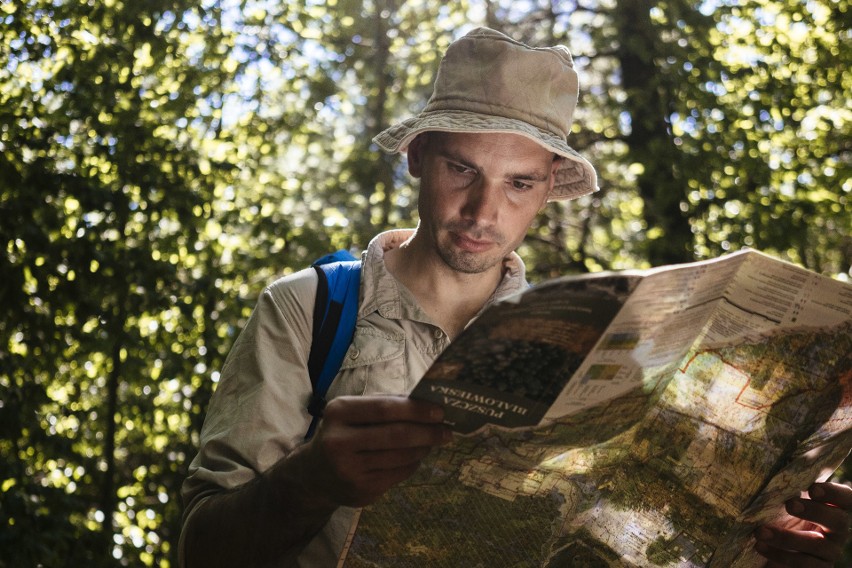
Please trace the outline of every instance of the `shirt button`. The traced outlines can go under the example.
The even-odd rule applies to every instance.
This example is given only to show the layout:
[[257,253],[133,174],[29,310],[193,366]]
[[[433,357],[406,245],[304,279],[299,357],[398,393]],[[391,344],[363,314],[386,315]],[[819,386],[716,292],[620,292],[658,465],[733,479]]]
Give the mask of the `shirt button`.
[[351,351],[350,358],[353,359],[353,360],[358,358],[360,354],[360,351],[356,348]]
[[435,329],[433,332],[433,335],[435,339],[439,339],[443,338],[443,331],[439,329]]

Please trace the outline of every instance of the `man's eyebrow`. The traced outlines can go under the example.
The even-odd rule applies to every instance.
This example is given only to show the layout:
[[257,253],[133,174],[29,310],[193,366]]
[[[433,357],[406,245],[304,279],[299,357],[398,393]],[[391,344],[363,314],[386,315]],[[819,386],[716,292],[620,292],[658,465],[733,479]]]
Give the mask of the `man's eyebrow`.
[[468,160],[461,156],[451,151],[444,149],[442,149],[435,152],[440,156],[470,168],[478,170],[479,168],[474,164]]
[[549,180],[549,174],[544,174],[537,172],[530,172],[526,173],[510,174],[506,177],[509,179],[520,180],[525,180],[539,182],[544,182]]
[[[546,174],[539,171],[528,171],[508,174],[505,179],[520,180],[524,180],[538,182],[547,182],[550,177],[549,170]],[[442,148],[435,153],[444,158],[458,163],[464,166],[478,171],[480,168],[470,161],[463,157],[451,151]]]

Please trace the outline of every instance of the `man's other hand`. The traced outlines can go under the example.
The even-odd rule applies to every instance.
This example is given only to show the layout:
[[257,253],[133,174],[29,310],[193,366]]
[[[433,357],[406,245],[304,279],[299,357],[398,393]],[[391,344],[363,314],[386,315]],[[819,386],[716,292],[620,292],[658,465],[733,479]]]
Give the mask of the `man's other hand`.
[[436,405],[399,396],[342,396],[329,401],[315,436],[299,450],[305,469],[305,483],[313,486],[317,495],[326,495],[331,504],[358,507],[368,505],[376,500],[390,488],[411,476],[432,448],[450,442],[452,432],[442,424],[444,410]]
[[755,550],[769,560],[766,568],[794,567],[799,568],[825,568],[834,567],[841,557],[850,532],[850,512],[852,508],[852,487],[834,483],[814,483],[807,492],[809,497],[793,498],[785,503],[789,518],[759,528],[755,534],[757,540]]

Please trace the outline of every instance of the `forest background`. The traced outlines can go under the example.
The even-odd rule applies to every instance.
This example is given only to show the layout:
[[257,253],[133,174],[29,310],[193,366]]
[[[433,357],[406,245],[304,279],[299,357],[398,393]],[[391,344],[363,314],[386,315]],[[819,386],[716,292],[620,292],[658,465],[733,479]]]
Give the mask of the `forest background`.
[[[488,25],[535,45],[563,43],[571,47],[581,78],[581,98],[570,143],[597,165],[602,192],[570,203],[552,205],[537,219],[522,250],[534,281],[562,274],[647,266],[709,258],[750,245],[831,276],[849,281],[852,246],[850,94],[852,55],[849,6],[845,0],[614,0],[514,1],[344,0],[293,2],[269,0],[16,0],[0,2],[0,294],[0,567],[117,566],[175,566],[181,507],[179,491],[225,357],[264,285],[334,248],[362,249],[377,230],[413,225],[417,196],[400,158],[381,155],[369,139],[388,125],[423,108],[441,55],[452,40],[478,25]],[[849,461],[836,477],[849,480]]]

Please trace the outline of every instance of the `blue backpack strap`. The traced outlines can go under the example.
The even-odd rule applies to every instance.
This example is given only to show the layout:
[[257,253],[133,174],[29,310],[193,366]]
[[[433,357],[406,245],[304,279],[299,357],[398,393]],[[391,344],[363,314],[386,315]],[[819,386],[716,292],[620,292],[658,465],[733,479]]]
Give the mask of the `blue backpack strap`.
[[312,384],[312,396],[308,406],[308,411],[313,418],[305,436],[306,441],[312,436],[321,417],[326,403],[325,395],[339,370],[346,352],[352,341],[357,317],[361,263],[346,251],[339,251],[317,260],[313,265],[318,275],[317,296],[314,309],[312,344],[308,359],[308,369]]

